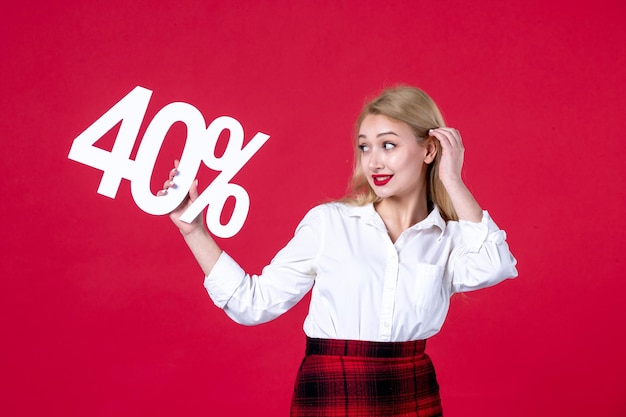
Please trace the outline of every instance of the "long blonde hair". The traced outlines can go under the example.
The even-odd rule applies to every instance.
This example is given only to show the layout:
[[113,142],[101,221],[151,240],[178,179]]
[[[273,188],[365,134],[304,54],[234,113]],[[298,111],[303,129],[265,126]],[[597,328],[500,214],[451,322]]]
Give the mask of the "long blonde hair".
[[[422,90],[414,87],[406,86],[397,86],[397,87],[385,89],[379,96],[366,103],[355,125],[355,142],[358,136],[358,130],[365,117],[369,115],[383,115],[392,119],[406,123],[413,131],[418,142],[423,143],[429,139],[428,131],[431,129],[446,126],[442,116],[434,101]],[[441,147],[438,140],[430,139],[434,141],[437,151],[434,161],[428,165],[427,196],[429,204],[433,203],[437,205],[444,220],[459,220],[449,196],[439,177],[439,165],[441,157]],[[349,194],[339,201],[358,206],[381,201],[369,184],[365,175],[361,168],[359,149],[355,143],[354,169]]]

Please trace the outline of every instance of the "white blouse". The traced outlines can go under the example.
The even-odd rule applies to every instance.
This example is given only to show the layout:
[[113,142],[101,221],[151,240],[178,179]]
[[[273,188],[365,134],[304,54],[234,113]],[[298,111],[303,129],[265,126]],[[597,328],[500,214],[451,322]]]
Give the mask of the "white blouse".
[[509,251],[505,232],[500,230],[484,210],[482,222],[457,221],[444,222],[436,206],[427,218],[408,229],[393,244],[382,220],[371,204],[364,206],[351,206],[340,203],[329,203],[312,208],[300,223],[293,238],[263,270],[261,275],[247,275],[231,257],[223,253],[211,272],[205,279],[205,287],[213,301],[238,323],[252,325],[272,320],[292,307],[312,288],[309,312],[304,324],[305,335],[315,338],[345,339],[375,341],[403,341],[425,339],[437,333],[443,324],[449,307],[450,297],[453,293],[480,289],[517,276],[516,261]]

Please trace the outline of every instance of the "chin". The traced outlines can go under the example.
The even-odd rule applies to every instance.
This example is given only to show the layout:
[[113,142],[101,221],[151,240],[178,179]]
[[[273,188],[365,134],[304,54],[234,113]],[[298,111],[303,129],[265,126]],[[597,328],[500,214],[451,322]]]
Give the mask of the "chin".
[[392,194],[388,193],[375,192],[375,193],[378,198],[383,199],[388,198],[393,196]]

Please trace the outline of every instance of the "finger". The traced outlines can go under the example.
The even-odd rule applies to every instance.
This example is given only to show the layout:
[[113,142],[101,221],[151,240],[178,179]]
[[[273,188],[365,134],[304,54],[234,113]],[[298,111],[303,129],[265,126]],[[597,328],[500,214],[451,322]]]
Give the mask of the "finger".
[[457,129],[453,128],[441,128],[442,132],[444,132],[450,141],[450,143],[455,144],[462,145],[462,140],[460,132]]
[[159,196],[163,196],[167,195],[167,190],[159,190],[156,195]]
[[176,159],[174,161],[174,167],[169,173],[169,179],[172,180],[173,180],[174,176],[178,175],[178,168],[180,160]]
[[431,136],[437,139],[441,145],[443,149],[449,149],[452,145],[452,144],[449,137],[448,138],[448,133],[442,128],[438,128],[440,129],[435,129],[431,131]]
[[163,186],[163,190],[167,191],[170,188],[176,188],[176,184],[172,181],[170,180],[168,180],[164,182]]
[[199,180],[195,179],[192,184],[189,191],[189,195],[190,199],[192,202],[196,200],[197,199],[199,194],[198,191],[198,181]]
[[453,149],[451,148],[463,149],[463,145],[459,131],[453,128],[440,128],[433,132],[433,136],[437,137],[444,148]]

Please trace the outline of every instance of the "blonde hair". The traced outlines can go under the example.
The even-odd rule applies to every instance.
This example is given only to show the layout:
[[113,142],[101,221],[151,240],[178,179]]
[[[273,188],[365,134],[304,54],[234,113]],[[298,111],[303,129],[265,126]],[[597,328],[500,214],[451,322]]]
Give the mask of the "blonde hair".
[[[385,89],[379,96],[366,103],[355,125],[355,142],[361,124],[367,115],[383,115],[392,119],[406,123],[413,131],[419,143],[423,143],[429,139],[429,130],[431,129],[446,126],[442,116],[434,101],[423,91],[417,88],[408,86],[397,86],[397,87]],[[438,140],[430,139],[436,144],[437,152],[434,161],[428,165],[427,174],[427,196],[429,204],[433,203],[437,205],[444,220],[459,220],[449,196],[438,175],[441,156],[441,147]],[[355,143],[354,169],[349,194],[339,201],[353,205],[363,205],[381,201],[369,184],[360,164],[361,153]]]

